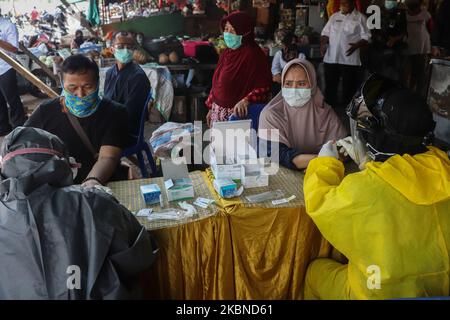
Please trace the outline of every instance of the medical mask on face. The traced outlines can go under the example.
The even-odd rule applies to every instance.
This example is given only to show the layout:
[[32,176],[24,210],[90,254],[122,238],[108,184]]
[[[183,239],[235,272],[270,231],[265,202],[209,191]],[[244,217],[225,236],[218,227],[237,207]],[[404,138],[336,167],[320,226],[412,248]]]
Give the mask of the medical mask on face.
[[232,33],[224,32],[224,40],[227,47],[231,49],[237,49],[241,46],[242,42],[242,36],[233,34]]
[[391,0],[386,0],[385,3],[385,7],[388,11],[389,10],[393,9],[397,7],[397,1]]
[[290,107],[303,107],[311,98],[311,89],[309,88],[284,88],[283,86],[282,91],[282,95],[283,97]]
[[97,109],[100,103],[99,92],[98,87],[97,90],[90,94],[82,98],[72,94],[64,89],[62,95],[65,99],[65,104],[68,110],[74,115],[79,118],[87,117],[93,114]]
[[132,61],[133,59],[133,50],[128,49],[124,48],[125,49],[115,49],[115,51],[114,55],[117,60],[118,61],[123,64],[126,64]]

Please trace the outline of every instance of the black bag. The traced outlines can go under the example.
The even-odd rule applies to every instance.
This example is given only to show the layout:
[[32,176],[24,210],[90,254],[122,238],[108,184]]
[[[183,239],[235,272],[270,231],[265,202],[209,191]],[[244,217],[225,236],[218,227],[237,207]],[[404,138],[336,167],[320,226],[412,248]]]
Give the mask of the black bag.
[[179,58],[180,59],[184,57],[184,49],[180,41],[174,36],[170,36],[166,37],[162,37],[158,39],[149,39],[144,40],[143,46],[145,50],[149,52],[153,57],[157,57],[163,53],[168,55],[172,52],[176,52]]
[[199,45],[196,47],[196,51],[195,53],[196,59],[200,61],[200,63],[209,63],[214,64],[218,62],[219,57],[216,50],[215,49],[212,45]]

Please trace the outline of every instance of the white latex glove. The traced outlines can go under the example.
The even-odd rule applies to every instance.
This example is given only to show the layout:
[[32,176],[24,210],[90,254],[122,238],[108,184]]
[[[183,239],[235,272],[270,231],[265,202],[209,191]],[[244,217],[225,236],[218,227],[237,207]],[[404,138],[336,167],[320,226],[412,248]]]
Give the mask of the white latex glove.
[[356,154],[354,147],[353,140],[351,136],[346,137],[346,138],[339,140],[336,144],[341,148],[338,150],[346,156],[348,155],[358,166],[361,171],[365,168],[365,165],[368,161],[367,155],[364,155],[363,159],[359,159]]
[[356,163],[358,163],[355,153],[353,144],[353,140],[351,136],[349,136],[347,137],[337,141],[335,144],[341,148],[338,150],[346,156],[350,156],[351,159]]
[[318,155],[318,157],[333,157],[337,159],[339,159],[339,156],[336,144],[337,143],[333,141],[329,141],[323,145]]

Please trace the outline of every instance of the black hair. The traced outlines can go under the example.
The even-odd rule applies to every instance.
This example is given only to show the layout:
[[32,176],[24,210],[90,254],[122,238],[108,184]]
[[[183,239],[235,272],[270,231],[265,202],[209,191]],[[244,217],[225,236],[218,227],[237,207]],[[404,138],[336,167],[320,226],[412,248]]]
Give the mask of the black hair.
[[298,47],[296,43],[296,37],[294,33],[290,31],[289,31],[282,37],[281,42],[285,47],[282,51],[282,57],[285,62],[288,62],[298,57]]
[[291,45],[296,37],[293,32],[289,31],[282,36],[281,43],[287,47]]
[[351,6],[352,5],[354,7],[356,7],[356,1],[354,0],[347,0]]
[[135,42],[135,38],[133,34],[133,33],[126,31],[118,31],[114,33],[112,37],[111,42],[111,43],[115,44],[114,43],[118,36],[129,37],[131,37]]
[[94,73],[95,79],[98,83],[99,79],[99,68],[96,62],[92,60],[92,59],[80,54],[76,54],[69,57],[63,62],[62,66],[62,70],[63,74],[83,74],[89,72],[87,71],[91,71]]

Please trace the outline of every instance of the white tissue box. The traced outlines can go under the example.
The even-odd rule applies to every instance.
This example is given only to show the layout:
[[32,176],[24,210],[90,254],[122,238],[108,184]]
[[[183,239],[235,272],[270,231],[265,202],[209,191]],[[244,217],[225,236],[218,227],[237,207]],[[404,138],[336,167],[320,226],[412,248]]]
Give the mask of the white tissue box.
[[235,159],[222,159],[219,165],[215,153],[211,151],[210,160],[211,169],[216,180],[217,179],[224,179],[229,178],[235,181],[239,182],[242,178],[242,165],[236,163]]

